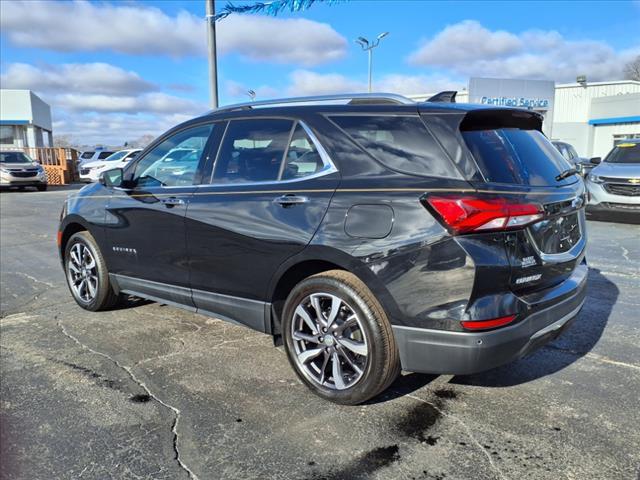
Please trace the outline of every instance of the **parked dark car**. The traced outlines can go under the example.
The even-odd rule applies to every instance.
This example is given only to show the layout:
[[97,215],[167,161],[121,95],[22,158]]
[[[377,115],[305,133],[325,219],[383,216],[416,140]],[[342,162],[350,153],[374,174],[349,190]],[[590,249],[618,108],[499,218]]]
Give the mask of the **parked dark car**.
[[584,157],[580,157],[574,147],[570,143],[559,141],[552,141],[552,143],[566,160],[570,162],[579,170],[581,175],[585,177],[590,170],[596,166],[590,159]]
[[[105,171],[100,183],[88,185],[67,200],[62,213],[58,236],[61,258],[72,295],[81,307],[93,311],[112,307],[122,295],[130,294],[240,323],[282,341],[295,372],[310,389],[326,399],[343,404],[359,404],[386,389],[402,370],[464,375],[495,367],[523,356],[556,337],[575,318],[584,302],[587,271],[585,258],[584,183],[541,132],[542,117],[533,111],[453,103],[414,103],[403,97],[379,94],[292,99],[223,108],[177,126],[157,139],[123,170]],[[192,150],[172,168],[165,165],[168,151]]]

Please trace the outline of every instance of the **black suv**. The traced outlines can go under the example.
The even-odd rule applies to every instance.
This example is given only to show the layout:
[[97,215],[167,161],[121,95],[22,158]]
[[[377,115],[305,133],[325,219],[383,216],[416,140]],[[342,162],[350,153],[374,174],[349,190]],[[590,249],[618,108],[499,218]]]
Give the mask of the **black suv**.
[[400,96],[382,94],[303,98],[226,107],[181,124],[161,136],[124,169],[105,172],[100,182],[85,187],[66,201],[58,233],[59,250],[72,295],[81,307],[94,311],[112,307],[121,295],[134,295],[242,324],[282,341],[294,370],[308,387],[322,397],[343,404],[361,403],[389,387],[401,370],[464,375],[496,367],[526,354],[557,336],[575,318],[584,302],[587,273],[583,182],[541,132],[542,117],[533,111],[441,102],[414,103]]

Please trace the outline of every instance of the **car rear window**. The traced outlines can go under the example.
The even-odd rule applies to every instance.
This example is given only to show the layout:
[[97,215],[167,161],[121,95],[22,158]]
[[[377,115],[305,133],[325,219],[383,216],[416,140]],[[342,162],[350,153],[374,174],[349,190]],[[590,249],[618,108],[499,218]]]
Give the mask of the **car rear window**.
[[640,143],[621,143],[605,158],[605,162],[610,163],[617,163],[636,164],[640,163]]
[[501,128],[499,129],[462,131],[466,143],[477,163],[487,182],[540,186],[559,185],[574,183],[576,179],[575,175],[559,181],[556,180],[556,175],[573,167],[539,130],[526,130],[514,128]]
[[412,174],[431,176],[461,178],[461,175],[418,116],[396,116],[342,115],[329,118],[343,130],[358,144],[373,157],[386,166],[392,169]]

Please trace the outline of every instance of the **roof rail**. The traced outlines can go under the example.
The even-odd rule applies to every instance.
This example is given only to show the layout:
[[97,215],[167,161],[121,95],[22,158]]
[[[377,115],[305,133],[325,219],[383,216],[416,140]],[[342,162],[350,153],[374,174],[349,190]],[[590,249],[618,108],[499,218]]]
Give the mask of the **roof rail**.
[[308,104],[310,105],[323,103],[327,103],[338,100],[345,100],[349,104],[415,104],[414,101],[401,95],[388,93],[357,93],[355,94],[340,94],[299,97],[265,100],[233,104],[225,106],[212,110],[211,113],[247,109],[258,107],[276,106],[294,104]]

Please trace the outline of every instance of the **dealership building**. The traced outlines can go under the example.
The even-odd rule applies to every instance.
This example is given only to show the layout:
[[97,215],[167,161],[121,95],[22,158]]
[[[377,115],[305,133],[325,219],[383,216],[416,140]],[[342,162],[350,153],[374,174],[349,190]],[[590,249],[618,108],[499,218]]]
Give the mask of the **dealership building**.
[[[457,93],[456,101],[462,103],[475,103],[489,105],[525,108],[540,112],[544,116],[543,131],[550,139],[564,141],[573,145],[581,157],[604,157],[617,143],[630,138],[640,138],[640,82],[631,80],[603,82],[586,82],[563,84],[556,84],[551,81],[484,78],[470,78],[468,89]],[[411,95],[414,100],[426,100],[431,94]]]
[[53,146],[51,107],[30,90],[0,89],[0,148],[49,147]]

